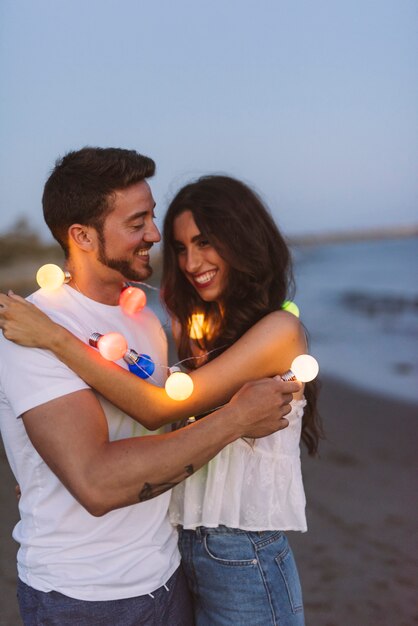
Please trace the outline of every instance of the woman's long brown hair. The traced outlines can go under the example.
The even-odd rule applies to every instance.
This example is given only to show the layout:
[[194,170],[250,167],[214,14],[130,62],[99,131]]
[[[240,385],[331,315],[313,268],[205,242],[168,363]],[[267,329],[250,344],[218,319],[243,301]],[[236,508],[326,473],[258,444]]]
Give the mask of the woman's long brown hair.
[[[208,359],[213,359],[232,344],[265,315],[282,308],[284,301],[293,298],[294,284],[290,251],[270,214],[257,194],[242,182],[227,176],[214,175],[203,177],[181,189],[170,203],[164,220],[162,298],[170,314],[178,320],[181,327],[178,350],[180,359],[187,359],[193,356],[189,332],[192,315],[198,311],[203,313],[210,330],[201,340],[193,340],[203,352],[209,352]],[[186,210],[191,211],[199,231],[210,243],[229,266],[228,280],[222,300],[222,310],[217,302],[206,302],[202,300],[179,268],[173,230],[175,218]],[[305,396],[307,401],[302,424],[302,438],[312,456],[317,452],[319,440],[323,435],[321,421],[316,407],[317,385],[315,381],[305,384]],[[188,364],[192,368],[197,366],[192,358]]]

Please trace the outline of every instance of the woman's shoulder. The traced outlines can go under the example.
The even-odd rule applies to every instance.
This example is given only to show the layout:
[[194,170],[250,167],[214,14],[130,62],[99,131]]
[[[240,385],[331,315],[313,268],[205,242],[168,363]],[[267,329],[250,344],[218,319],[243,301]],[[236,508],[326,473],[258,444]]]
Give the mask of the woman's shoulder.
[[[258,321],[242,338],[245,348],[253,354],[252,364],[257,366],[257,372],[263,376],[275,375],[287,371],[295,357],[307,351],[307,342],[305,332],[302,324],[295,316],[285,311],[275,311],[268,314]],[[237,343],[237,348],[243,344]]]
[[295,315],[283,310],[278,310],[267,314],[256,323],[251,329],[254,333],[263,334],[269,334],[272,340],[275,338],[280,339],[286,337],[293,338],[301,338],[305,339],[305,332],[303,326],[300,321]]

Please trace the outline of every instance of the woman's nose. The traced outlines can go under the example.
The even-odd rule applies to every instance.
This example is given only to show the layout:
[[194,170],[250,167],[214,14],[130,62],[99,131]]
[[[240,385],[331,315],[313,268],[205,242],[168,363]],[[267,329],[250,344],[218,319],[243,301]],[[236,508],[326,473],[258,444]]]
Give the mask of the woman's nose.
[[194,273],[198,271],[201,265],[201,256],[198,251],[194,248],[190,248],[187,252],[186,261],[186,271],[190,273]]

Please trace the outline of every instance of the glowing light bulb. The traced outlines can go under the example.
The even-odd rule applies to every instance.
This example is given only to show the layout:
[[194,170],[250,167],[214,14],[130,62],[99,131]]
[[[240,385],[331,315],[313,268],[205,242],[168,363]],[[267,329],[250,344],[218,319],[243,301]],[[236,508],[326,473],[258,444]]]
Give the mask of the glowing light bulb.
[[124,313],[128,315],[133,315],[141,311],[146,305],[147,300],[145,292],[141,289],[136,287],[129,286],[122,290],[120,296],[119,303]]
[[189,335],[191,339],[198,339],[196,340],[202,339],[205,333],[204,328],[205,320],[204,313],[194,313],[192,315],[189,330]]
[[170,398],[174,400],[181,401],[186,399],[192,394],[194,386],[191,378],[189,375],[179,371],[174,371],[168,378],[165,384],[165,389],[167,394]]
[[38,269],[36,276],[36,280],[38,284],[41,288],[49,290],[53,290],[57,289],[62,286],[63,283],[69,281],[70,277],[69,273],[65,272],[58,266],[54,264],[45,264]]
[[309,382],[315,379],[319,371],[319,365],[315,358],[310,355],[304,354],[305,355],[300,355],[293,360],[291,365],[291,369],[286,372],[280,377],[284,380],[292,380],[296,379],[304,383]]
[[282,304],[282,309],[287,311],[299,318],[300,314],[299,308],[294,302],[287,300]]
[[99,333],[93,333],[89,339],[89,344],[95,347],[97,347],[100,353],[105,359],[113,361],[118,360],[124,356],[128,349],[127,343],[124,337],[120,333],[113,332],[102,335]]

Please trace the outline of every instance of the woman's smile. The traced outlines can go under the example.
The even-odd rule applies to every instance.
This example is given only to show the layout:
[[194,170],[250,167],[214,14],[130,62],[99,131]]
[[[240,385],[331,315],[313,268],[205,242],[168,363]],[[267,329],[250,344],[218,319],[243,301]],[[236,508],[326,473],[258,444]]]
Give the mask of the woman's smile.
[[195,286],[199,289],[201,288],[205,288],[211,285],[217,273],[217,270],[210,270],[202,273],[196,274],[192,274],[191,277]]

